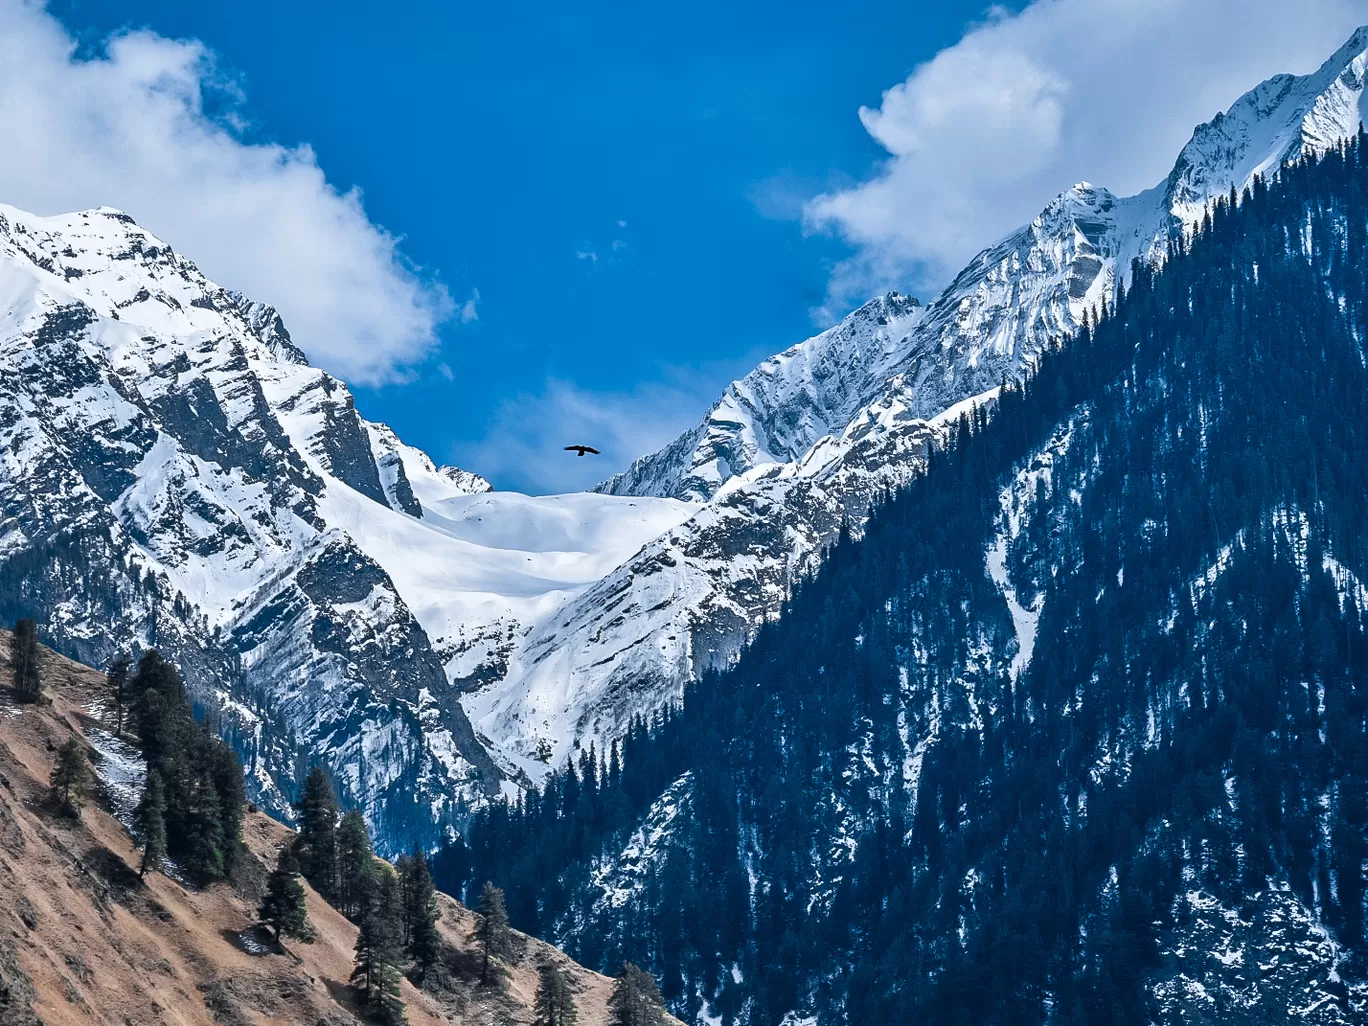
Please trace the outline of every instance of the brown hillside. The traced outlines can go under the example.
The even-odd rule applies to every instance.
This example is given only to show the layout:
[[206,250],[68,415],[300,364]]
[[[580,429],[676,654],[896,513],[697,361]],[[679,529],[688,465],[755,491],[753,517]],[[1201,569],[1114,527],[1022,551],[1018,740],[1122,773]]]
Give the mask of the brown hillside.
[[[46,651],[43,675],[50,700],[39,706],[16,706],[8,691],[8,633],[0,636],[0,737],[0,1026],[66,1026],[72,1024],[223,1026],[349,1026],[359,1019],[348,981],[356,928],[309,890],[309,912],[319,937],[313,945],[291,942],[281,951],[255,929],[254,914],[268,865],[292,832],[256,811],[249,815],[243,835],[252,856],[235,879],[197,891],[157,872],[137,881],[138,852],[113,811],[121,798],[111,757],[109,735],[91,710],[99,710],[103,674]],[[413,1026],[436,1024],[531,1024],[537,968],[545,959],[556,959],[575,982],[584,1026],[604,1025],[610,981],[573,963],[557,949],[518,934],[510,978],[504,990],[481,987],[473,974],[475,914],[443,895],[441,929],[450,947],[448,982],[423,993],[405,981],[403,997]],[[55,749],[74,732],[85,744],[97,774],[106,780],[75,820],[53,812],[47,797]]]

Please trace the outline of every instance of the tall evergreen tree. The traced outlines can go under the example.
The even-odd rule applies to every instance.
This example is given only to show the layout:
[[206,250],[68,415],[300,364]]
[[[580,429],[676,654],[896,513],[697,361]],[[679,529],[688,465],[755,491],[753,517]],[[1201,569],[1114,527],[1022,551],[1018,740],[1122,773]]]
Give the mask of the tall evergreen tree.
[[608,1004],[611,1026],[660,1026],[664,1021],[663,1001],[654,978],[633,963],[627,962],[622,967],[615,980]]
[[132,682],[131,670],[132,662],[129,655],[121,652],[112,659],[106,673],[106,689],[110,709],[113,714],[116,736],[122,737],[125,718],[131,696]]
[[314,932],[308,917],[304,887],[299,880],[298,863],[292,850],[288,846],[280,852],[276,866],[268,878],[266,892],[259,907],[258,914],[261,921],[272,929],[278,943],[285,935],[308,942],[314,941]]
[[568,978],[554,962],[548,959],[539,969],[539,980],[534,1002],[535,1026],[574,1026],[578,1021],[578,1011]]
[[206,723],[199,724],[199,758],[201,769],[218,798],[218,808],[223,837],[223,862],[225,875],[232,870],[243,848],[241,838],[247,803],[243,770],[240,760],[231,748],[209,732]]
[[416,848],[412,855],[402,858],[399,863],[403,912],[403,940],[413,965],[414,979],[421,984],[440,961],[444,945],[436,925],[441,915],[426,853]]
[[482,984],[488,985],[498,972],[497,960],[507,956],[511,947],[511,935],[503,891],[488,881],[482,891],[479,904],[480,920],[477,926],[476,936],[482,952],[481,979]]
[[76,737],[73,735],[59,747],[51,778],[51,790],[53,799],[63,811],[71,815],[77,814],[87,795],[89,786],[89,767],[85,751]]
[[404,1008],[400,994],[403,955],[402,938],[402,911],[399,884],[393,871],[385,866],[364,878],[353,971],[351,983],[362,995],[370,1012],[382,1023],[391,1026],[405,1021]]
[[338,902],[338,839],[337,834],[340,811],[333,788],[325,770],[316,765],[308,774],[301,797],[294,807],[298,817],[299,832],[295,843],[296,851],[302,874],[327,901]]
[[182,809],[184,824],[183,842],[181,848],[181,860],[187,871],[196,877],[217,878],[226,875],[227,867],[225,856],[227,844],[219,795],[210,781],[198,776],[188,784],[188,798]]
[[144,878],[148,870],[159,869],[166,854],[167,846],[165,790],[160,773],[154,768],[149,767],[141,796],[134,815],[134,832],[144,852],[139,869],[139,879]]
[[376,862],[364,817],[359,810],[352,809],[344,814],[337,832],[338,891],[336,905],[350,919],[359,922],[365,911],[368,894],[376,871]]
[[32,619],[21,619],[15,625],[10,641],[11,682],[17,700],[26,703],[39,702],[42,692],[40,651],[38,645],[36,625]]

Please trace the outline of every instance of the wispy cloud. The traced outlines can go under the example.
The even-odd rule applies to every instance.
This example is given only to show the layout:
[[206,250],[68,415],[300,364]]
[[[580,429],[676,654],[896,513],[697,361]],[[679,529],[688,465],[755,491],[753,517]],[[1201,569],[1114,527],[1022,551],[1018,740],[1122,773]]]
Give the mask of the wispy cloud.
[[480,294],[478,289],[473,289],[469,297],[460,307],[458,313],[458,317],[461,323],[468,324],[478,320],[478,315],[477,304],[480,298]]
[[359,189],[341,190],[329,182],[308,145],[251,144],[244,140],[243,89],[218,71],[213,54],[199,42],[168,39],[146,30],[115,35],[93,59],[77,56],[77,43],[40,2],[0,0],[0,120],[4,138],[0,172],[0,201],[43,214],[107,205],[118,207],[200,265],[211,278],[279,308],[296,340],[314,361],[358,384],[374,384],[395,379],[435,349],[439,324],[456,313],[463,321],[475,317],[474,297],[458,309],[442,285],[403,258],[398,239],[368,219]]
[[[826,192],[807,203],[803,216],[809,229],[835,232],[855,246],[856,254],[836,268],[820,318],[829,319],[876,292],[895,284],[921,291],[940,285],[974,253],[1034,216],[1051,196],[1083,179],[1127,195],[1161,181],[1192,129],[1272,73],[1312,71],[1368,16],[1364,0],[1165,0],[1035,0],[1017,14],[993,7],[983,22],[883,94],[881,105],[858,112],[867,131],[891,155],[873,178],[854,187]],[[788,198],[780,180],[761,198],[777,212]]]

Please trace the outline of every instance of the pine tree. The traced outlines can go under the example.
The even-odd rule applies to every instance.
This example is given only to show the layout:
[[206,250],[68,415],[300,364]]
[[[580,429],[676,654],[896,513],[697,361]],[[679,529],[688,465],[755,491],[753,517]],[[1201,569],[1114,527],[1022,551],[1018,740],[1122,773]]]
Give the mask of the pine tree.
[[292,850],[287,846],[279,855],[276,866],[268,878],[267,889],[258,911],[261,921],[272,929],[278,943],[285,935],[307,942],[313,942],[314,934],[307,912],[305,891],[298,877],[299,867]]
[[359,921],[364,913],[367,889],[376,870],[375,859],[364,817],[359,810],[352,809],[343,816],[337,832],[338,893],[337,902],[340,911],[354,921]]
[[109,703],[114,715],[116,736],[122,736],[124,721],[128,703],[131,696],[131,657],[125,653],[119,653],[112,660],[106,672],[106,680]]
[[89,768],[84,749],[73,734],[59,749],[51,778],[51,790],[53,798],[68,815],[76,815],[83,804],[89,788]]
[[626,962],[616,978],[608,1003],[611,1026],[660,1026],[664,1021],[663,1001],[654,978],[633,963]]
[[139,870],[139,879],[143,878],[149,869],[154,870],[160,868],[167,850],[166,816],[166,802],[163,781],[158,771],[153,768],[148,770],[144,788],[134,816],[134,828],[138,839],[144,851]]
[[548,961],[540,967],[538,986],[534,1002],[535,1026],[575,1026],[578,1020],[578,1011],[567,977],[554,962]]
[[[246,805],[242,766],[234,751],[202,723],[196,723],[187,690],[176,668],[151,649],[139,659],[137,671],[125,685],[126,720],[139,741],[148,770],[160,777],[165,853],[177,859],[187,873],[204,881],[230,874],[242,849],[241,832]],[[160,853],[154,853],[149,869],[160,860]]]
[[400,875],[403,904],[403,939],[414,968],[414,978],[421,984],[433,968],[438,964],[442,954],[443,944],[436,925],[441,915],[426,853],[416,848],[413,854],[400,860]]
[[477,939],[481,946],[482,957],[481,982],[487,986],[491,980],[491,970],[495,969],[495,960],[507,956],[511,945],[511,936],[503,891],[487,881],[481,894],[479,911],[481,916],[477,929]]
[[39,702],[42,692],[40,672],[40,654],[38,646],[36,626],[32,619],[21,619],[15,625],[10,641],[10,657],[13,689],[17,701],[28,703]]
[[295,843],[296,852],[302,874],[327,901],[334,903],[338,902],[337,871],[337,828],[340,813],[336,797],[328,777],[322,767],[315,766],[307,777],[301,798],[294,807],[298,815],[299,833]]
[[[191,707],[182,681],[174,666],[166,661],[156,650],[150,650],[141,657],[132,683],[133,699],[129,712],[129,719],[142,745],[144,757],[150,765],[174,764],[186,758],[189,748],[188,730],[194,723]],[[166,772],[163,766],[163,777],[168,789],[168,800],[172,805],[176,774]]]
[[402,913],[399,883],[390,868],[386,866],[364,877],[362,901],[351,983],[363,996],[368,1008],[379,1022],[392,1026],[405,1021],[404,1007],[400,996],[401,966],[403,957],[402,938]]
[[183,866],[192,876],[204,879],[223,877],[226,871],[225,854],[226,839],[218,794],[209,781],[197,778],[191,783],[189,801],[184,810],[184,841],[180,858]]
[[231,748],[209,732],[206,724],[200,723],[196,756],[200,770],[217,796],[217,812],[222,834],[221,851],[224,876],[231,872],[242,849],[241,835],[246,806],[245,782],[241,762]]

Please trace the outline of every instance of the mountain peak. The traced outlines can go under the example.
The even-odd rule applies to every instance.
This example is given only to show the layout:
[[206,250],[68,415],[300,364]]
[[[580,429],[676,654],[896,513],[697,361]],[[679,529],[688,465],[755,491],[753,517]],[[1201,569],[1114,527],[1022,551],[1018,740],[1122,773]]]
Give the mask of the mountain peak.
[[1368,25],[1361,25],[1355,30],[1341,47],[1325,61],[1320,70],[1332,69],[1337,67],[1342,69],[1348,65],[1354,60],[1368,52]]
[[1227,111],[1196,127],[1166,182],[1170,208],[1184,223],[1199,218],[1207,203],[1233,186],[1240,191],[1257,175],[1272,175],[1287,161],[1309,153],[1320,153],[1357,133],[1363,121],[1362,107],[1368,56],[1368,25],[1359,29],[1313,73],[1300,76],[1282,74],[1271,77],[1239,97]]

